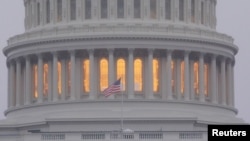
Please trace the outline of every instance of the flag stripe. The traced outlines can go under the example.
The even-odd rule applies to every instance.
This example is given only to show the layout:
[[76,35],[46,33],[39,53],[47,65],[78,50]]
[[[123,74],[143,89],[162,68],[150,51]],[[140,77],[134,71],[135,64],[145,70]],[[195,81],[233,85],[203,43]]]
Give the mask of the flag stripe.
[[103,93],[105,97],[107,97],[113,94],[121,91],[121,87],[120,83],[121,79],[119,79],[116,81],[111,85],[105,89],[104,90],[102,93]]

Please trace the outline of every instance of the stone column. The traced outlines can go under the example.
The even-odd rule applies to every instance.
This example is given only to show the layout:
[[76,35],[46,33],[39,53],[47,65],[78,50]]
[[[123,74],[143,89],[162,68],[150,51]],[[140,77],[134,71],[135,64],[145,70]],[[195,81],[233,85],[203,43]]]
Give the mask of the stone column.
[[15,65],[13,61],[10,61],[10,83],[12,88],[10,88],[10,108],[16,107],[15,106],[15,69],[14,65]]
[[153,51],[155,50],[151,49],[148,49],[148,66],[147,64],[148,69],[147,67],[148,72],[147,77],[148,77],[148,81],[147,85],[148,83],[147,87],[148,87],[147,89],[149,90],[145,93],[147,93],[147,99],[152,99],[154,98],[153,91]]
[[227,69],[227,77],[226,75],[227,79],[227,83],[226,90],[227,88],[226,92],[227,91],[228,98],[227,96],[228,104],[228,105],[232,107],[233,106],[232,103],[232,87],[231,89],[232,85],[231,82],[232,84],[232,75],[231,64],[231,60],[229,60],[226,65]]
[[94,57],[94,51],[93,49],[89,49],[88,51],[89,53],[90,67],[90,92],[89,99],[94,100],[96,98],[95,87],[96,87],[95,82],[95,76],[96,74],[94,72],[95,68],[94,66],[95,62]]
[[38,54],[38,103],[42,103],[43,101],[43,61],[42,54]]
[[167,87],[166,89],[167,79],[168,79],[167,76],[167,57],[162,57],[161,62],[161,85],[162,95],[162,99],[165,100],[167,99]]
[[199,60],[199,98],[200,102],[205,102],[205,98],[204,85],[204,54],[202,53],[200,53]]
[[8,108],[12,107],[11,106],[11,93],[10,95],[11,90],[9,89],[12,89],[11,81],[11,77],[10,64],[11,63],[7,62],[8,74],[8,87],[7,91],[8,99]]
[[52,101],[53,93],[53,81],[52,83],[53,79],[52,76],[53,78],[53,70],[52,65],[53,67],[51,59],[50,61],[49,61],[48,62],[49,71],[48,76],[48,101],[51,102]]
[[59,101],[58,100],[58,66],[57,68],[58,59],[57,52],[53,52],[53,102]]
[[224,57],[222,57],[221,60],[221,89],[222,101],[222,105],[226,105],[227,104],[226,99],[227,98],[226,93],[226,71],[225,70],[226,64],[225,60],[226,61]]
[[167,52],[167,81],[166,85],[167,91],[167,98],[168,100],[172,100],[173,99],[172,88],[172,71],[171,67],[172,57],[172,52],[173,51],[169,50]]
[[231,93],[231,103],[233,107],[235,106],[234,101],[234,91],[235,93],[234,86],[235,88],[234,83],[234,62],[232,59],[231,70],[231,91],[230,89]]
[[194,61],[192,60],[188,61],[190,62],[190,101],[194,101],[195,100],[194,85]]
[[184,82],[185,80],[184,93],[184,97],[185,101],[188,101],[190,98],[190,91],[189,87],[190,89],[189,84],[190,82],[189,77],[190,79],[189,73],[190,75],[189,70],[189,53],[191,52],[187,51],[186,50],[184,57],[184,61],[185,69],[184,67],[185,72],[184,77],[185,77]]
[[31,70],[30,58],[31,57],[27,56],[25,58],[25,65],[26,69],[24,70],[26,70],[25,74],[26,72],[26,77],[25,81],[26,85],[25,84],[26,88],[25,86],[25,93],[26,91],[25,96],[26,100],[25,101],[25,105],[29,105],[31,102],[31,73],[32,75]]
[[67,72],[66,71],[67,65],[67,61],[65,59],[65,58],[61,60],[61,79],[62,77],[61,81],[62,89],[61,96],[61,100],[64,101],[66,100],[66,95],[67,91],[66,87],[67,89],[67,82],[66,78]]
[[20,105],[21,90],[21,65],[20,58],[17,58],[16,61],[16,107],[19,107]]
[[76,65],[75,56],[75,51],[70,51],[70,55],[71,67],[71,75],[70,73],[71,77],[70,76],[71,80],[71,85],[70,94],[70,98],[71,100],[75,100],[76,94],[75,89],[76,91],[75,82],[76,82],[75,79],[76,75],[75,77],[76,72],[75,69]]
[[182,59],[178,58],[176,60],[176,76],[175,74],[176,78],[176,89],[177,99],[180,100],[182,99],[181,88],[181,60]]
[[[108,49],[109,56],[109,60],[108,63],[109,61],[108,66],[109,66],[108,70],[109,70],[108,77],[109,79],[108,78],[109,85],[113,85],[111,84],[114,83],[115,79],[115,75],[114,77],[115,73],[114,58],[114,49]],[[111,99],[114,99],[114,95],[111,95],[107,98]]]
[[217,75],[216,70],[216,56],[214,55],[212,56],[211,65],[211,78],[210,76],[211,80],[211,84],[210,82],[211,86],[211,92],[212,96],[211,94],[212,103],[216,104],[218,103],[217,96],[217,88],[216,84],[217,84],[216,82],[217,78],[216,73]]
[[129,55],[128,58],[128,98],[130,99],[134,99],[134,52],[133,54],[134,49],[130,48],[128,50]]

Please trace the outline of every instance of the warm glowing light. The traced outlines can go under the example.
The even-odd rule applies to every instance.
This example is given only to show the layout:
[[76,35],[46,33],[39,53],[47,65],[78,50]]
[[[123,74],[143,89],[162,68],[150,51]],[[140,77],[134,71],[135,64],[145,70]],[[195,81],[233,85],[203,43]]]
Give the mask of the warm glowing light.
[[199,66],[198,62],[195,62],[194,65],[194,88],[195,94],[197,94],[198,96],[199,92]]
[[142,60],[140,59],[135,59],[134,62],[134,87],[135,91],[142,91]]
[[117,79],[121,78],[121,80],[122,90],[125,91],[126,87],[126,76],[125,78],[126,74],[126,63],[124,59],[118,59],[117,62]]
[[184,94],[185,84],[185,71],[184,73],[185,67],[184,69],[185,65],[183,60],[181,63],[181,93]]
[[159,90],[159,61],[157,59],[153,59],[153,90],[154,92],[158,92]]
[[44,63],[43,68],[43,92],[44,96],[47,96],[48,94],[48,78],[49,80],[48,75],[48,70],[49,66],[48,68],[48,63]]
[[89,92],[90,90],[90,76],[89,78],[90,72],[89,73],[90,70],[89,65],[90,67],[90,62],[87,58],[87,60],[84,60],[83,63],[83,91],[85,92]]
[[209,85],[208,80],[208,74],[209,68],[208,64],[204,64],[204,92],[207,97],[208,95],[208,83]]
[[103,58],[100,60],[100,90],[102,91],[106,88],[108,87],[108,63],[107,59]]
[[36,64],[34,65],[33,66],[33,96],[36,100],[38,97],[38,69]]
[[58,77],[58,94],[61,95],[62,91],[62,77],[61,79],[62,75],[62,66],[60,61],[58,61],[57,64],[57,69],[58,73],[57,71]]

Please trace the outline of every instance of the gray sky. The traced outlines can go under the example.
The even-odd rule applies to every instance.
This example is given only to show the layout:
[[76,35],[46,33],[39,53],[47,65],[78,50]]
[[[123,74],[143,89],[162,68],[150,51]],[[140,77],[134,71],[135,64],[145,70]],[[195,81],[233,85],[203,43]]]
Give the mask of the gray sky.
[[[235,76],[235,101],[236,107],[239,111],[238,116],[242,118],[250,124],[250,92],[248,88],[250,87],[250,64],[249,66],[250,58],[250,17],[249,19],[250,10],[249,6],[250,4],[250,0],[217,0],[217,31],[223,33],[227,34],[231,36],[235,39],[235,44],[240,48],[239,52],[236,57]],[[0,47],[1,51],[6,45],[6,42],[8,38],[17,34],[20,34],[24,32],[24,11],[23,0],[1,0],[0,5]],[[7,106],[7,78],[6,59],[2,52],[0,55],[0,75],[1,73],[0,82],[1,91],[0,96],[0,119],[4,118],[3,113]]]

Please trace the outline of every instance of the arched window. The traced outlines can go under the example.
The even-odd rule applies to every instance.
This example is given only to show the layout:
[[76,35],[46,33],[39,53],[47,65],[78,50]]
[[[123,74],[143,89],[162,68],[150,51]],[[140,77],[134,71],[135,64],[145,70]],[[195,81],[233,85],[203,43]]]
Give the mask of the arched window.
[[191,0],[191,20],[194,24],[195,20],[195,0]]
[[108,5],[107,0],[101,0],[101,13],[100,14],[102,19],[109,17],[108,16]]
[[197,96],[199,93],[199,66],[198,62],[194,62],[194,73],[193,71],[194,75],[194,91]]
[[180,21],[184,21],[184,0],[179,0],[179,19]]
[[89,77],[90,73],[90,67],[89,69],[90,65],[90,61],[87,59],[83,61],[83,66],[82,71],[83,69],[83,82],[82,80],[83,84],[83,91],[85,92],[89,92],[90,90],[90,75]]
[[60,61],[58,61],[57,64],[57,73],[58,77],[57,75],[58,80],[58,84],[57,82],[58,88],[58,94],[61,95],[62,93],[62,65]]
[[40,3],[37,3],[37,25],[40,25]]
[[91,19],[91,7],[92,3],[91,5],[91,0],[85,0],[85,19]]
[[185,67],[186,63],[185,65],[183,60],[181,63],[181,93],[184,94],[185,84]]
[[48,74],[49,72],[49,68],[48,63],[44,63],[43,68],[43,92],[44,96],[48,96],[48,82],[49,78]]
[[124,18],[124,0],[117,0],[117,18]]
[[134,18],[141,18],[141,0],[134,0]]
[[117,79],[121,78],[122,90],[125,91],[126,87],[126,63],[124,59],[121,58],[117,60],[117,70],[116,68],[117,72],[116,75],[117,73]]
[[107,59],[103,58],[100,60],[100,69],[99,67],[100,71],[100,90],[102,91],[108,87],[108,63]]
[[208,92],[209,82],[209,66],[206,62],[204,65],[204,92],[206,96],[208,96]]
[[70,19],[72,20],[76,20],[76,0],[70,0]]
[[150,18],[152,19],[156,19],[157,15],[157,9],[156,11],[157,5],[157,0],[150,0]]
[[154,92],[158,92],[159,90],[159,63],[158,59],[153,59],[153,90]]
[[171,18],[171,0],[165,0],[165,18],[168,20],[172,19]]
[[175,82],[176,76],[175,77],[176,73],[175,71],[176,69],[176,65],[174,61],[172,59],[171,63],[172,77],[171,83],[172,89],[172,93],[175,93],[175,89],[176,85],[175,86],[176,80]]
[[204,24],[204,2],[202,0],[201,5],[201,24]]
[[46,23],[50,23],[50,0],[47,0],[46,3]]
[[57,0],[57,20],[58,22],[62,21],[62,0]]
[[36,99],[38,98],[38,69],[37,64],[34,64],[32,70],[33,68],[33,98]]
[[143,68],[142,64],[142,60],[140,59],[135,59],[134,62],[134,90],[137,91],[141,92],[142,90],[142,84],[143,86],[142,78],[143,80],[142,76],[143,78],[142,73],[142,66]]

